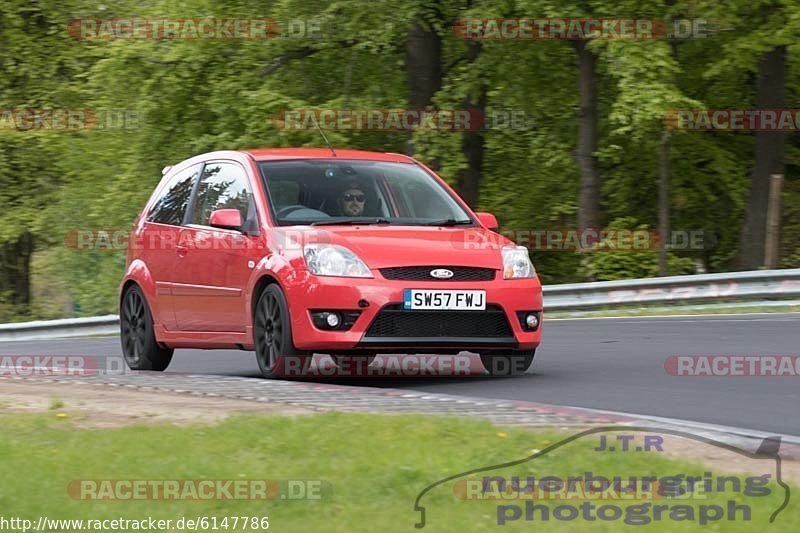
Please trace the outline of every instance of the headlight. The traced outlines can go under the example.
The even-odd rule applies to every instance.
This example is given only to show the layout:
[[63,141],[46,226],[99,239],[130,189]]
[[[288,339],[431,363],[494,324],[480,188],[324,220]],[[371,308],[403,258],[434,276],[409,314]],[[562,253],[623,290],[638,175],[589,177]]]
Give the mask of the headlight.
[[348,249],[338,245],[324,244],[306,244],[304,248],[304,257],[309,271],[313,274],[321,276],[332,276],[349,277],[372,278],[372,274],[364,262]]
[[506,246],[502,248],[503,268],[503,275],[504,279],[532,278],[536,277],[536,272],[534,267],[530,260],[527,248],[522,246]]

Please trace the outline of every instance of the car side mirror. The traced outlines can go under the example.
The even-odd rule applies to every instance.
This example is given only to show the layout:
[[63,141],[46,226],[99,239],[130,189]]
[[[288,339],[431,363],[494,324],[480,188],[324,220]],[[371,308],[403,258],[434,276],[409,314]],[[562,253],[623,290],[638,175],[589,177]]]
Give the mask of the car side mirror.
[[496,231],[499,226],[498,222],[496,218],[492,213],[484,212],[477,212],[476,214],[480,223],[488,229],[492,231]]
[[243,223],[240,211],[237,209],[222,209],[211,212],[209,219],[209,224],[211,227],[224,229],[237,230],[241,231]]

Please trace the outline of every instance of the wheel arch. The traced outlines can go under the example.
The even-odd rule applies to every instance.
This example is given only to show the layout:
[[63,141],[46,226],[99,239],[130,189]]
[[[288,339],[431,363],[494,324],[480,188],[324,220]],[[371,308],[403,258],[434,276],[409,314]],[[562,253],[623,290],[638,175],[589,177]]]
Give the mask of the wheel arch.
[[277,284],[283,291],[283,288],[275,275],[269,272],[262,272],[262,273],[256,282],[253,289],[249,309],[251,320],[255,315],[256,307],[266,287],[273,284]]
[[138,286],[143,295],[148,306],[155,325],[158,326],[162,323],[162,309],[157,294],[157,288],[155,283],[149,270],[144,262],[137,259],[130,266],[120,285],[118,301],[118,309],[121,310],[124,296],[133,286]]
[[118,306],[121,306],[124,298],[126,294],[131,288],[135,286],[141,288],[141,287],[137,281],[133,279],[128,279],[123,282],[119,293],[119,297]]
[[124,292],[130,288],[131,283],[134,283],[140,287],[147,297],[149,297],[155,294],[156,287],[151,273],[145,262],[140,259],[136,259],[129,266],[120,284],[119,296],[121,301]]

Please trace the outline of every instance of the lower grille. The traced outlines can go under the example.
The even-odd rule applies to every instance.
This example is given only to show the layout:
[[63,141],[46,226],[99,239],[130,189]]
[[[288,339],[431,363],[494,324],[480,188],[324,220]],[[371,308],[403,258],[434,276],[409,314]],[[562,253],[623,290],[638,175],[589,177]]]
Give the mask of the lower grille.
[[450,311],[404,310],[400,304],[386,307],[380,311],[367,330],[365,337],[393,337],[397,338],[408,337],[483,337],[487,338],[504,337],[513,337],[513,333],[503,310],[498,306],[487,305],[486,311]]
[[[415,266],[413,267],[393,267],[380,269],[381,274],[385,279],[394,280],[419,281],[490,281],[495,279],[496,271],[490,268],[469,267],[457,266]],[[443,269],[450,270],[453,274],[451,278],[442,279],[433,277],[430,272],[435,269]]]

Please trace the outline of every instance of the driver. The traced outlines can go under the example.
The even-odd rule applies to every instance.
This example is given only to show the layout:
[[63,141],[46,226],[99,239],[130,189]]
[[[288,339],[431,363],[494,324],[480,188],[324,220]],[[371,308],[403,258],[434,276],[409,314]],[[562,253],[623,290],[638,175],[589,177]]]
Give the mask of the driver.
[[363,216],[366,200],[366,195],[363,187],[356,182],[351,182],[344,188],[337,198],[337,203],[339,214],[343,216],[354,217]]

